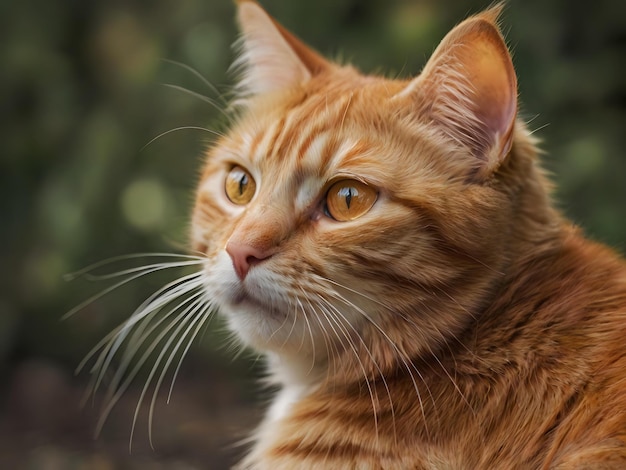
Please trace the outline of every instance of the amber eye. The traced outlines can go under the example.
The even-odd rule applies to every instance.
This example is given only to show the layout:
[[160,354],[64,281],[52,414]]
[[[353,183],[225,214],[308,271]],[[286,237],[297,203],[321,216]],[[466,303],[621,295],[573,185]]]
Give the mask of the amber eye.
[[245,205],[251,201],[256,191],[256,184],[249,172],[239,166],[234,166],[226,176],[225,185],[225,192],[228,197],[234,204],[241,205]]
[[362,216],[369,211],[376,201],[378,196],[377,191],[371,187],[357,180],[342,180],[333,184],[327,192],[325,208],[329,216],[338,221],[350,221]]

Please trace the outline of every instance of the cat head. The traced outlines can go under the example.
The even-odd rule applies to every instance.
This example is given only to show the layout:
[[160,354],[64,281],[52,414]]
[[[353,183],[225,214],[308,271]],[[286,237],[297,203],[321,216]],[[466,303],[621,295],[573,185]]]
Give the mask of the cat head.
[[237,335],[248,345],[284,359],[302,360],[315,368],[344,355],[359,361],[361,369],[392,367],[398,358],[431,351],[470,322],[507,262],[509,236],[513,230],[517,189],[510,163],[517,147],[533,148],[517,118],[517,85],[511,59],[496,23],[500,8],[491,9],[456,26],[443,40],[418,76],[404,81],[360,74],[355,68],[328,61],[282,27],[254,1],[238,1],[238,15],[242,33],[242,53],[238,62],[244,71],[238,87],[238,117],[231,129],[210,148],[198,189],[192,224],[193,248],[206,254],[206,288]]

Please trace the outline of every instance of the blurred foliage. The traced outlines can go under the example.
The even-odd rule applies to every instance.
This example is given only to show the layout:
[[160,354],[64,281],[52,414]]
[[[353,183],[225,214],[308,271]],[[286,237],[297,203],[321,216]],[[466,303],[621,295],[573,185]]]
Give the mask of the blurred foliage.
[[[104,335],[168,277],[135,282],[63,323],[60,316],[105,286],[95,283],[65,282],[63,276],[90,263],[125,253],[184,251],[193,192],[204,149],[213,135],[189,127],[219,128],[223,123],[218,108],[193,93],[208,97],[223,107],[233,81],[227,72],[234,55],[230,46],[236,38],[233,4],[227,0],[80,1],[76,0],[0,1],[0,105],[2,110],[0,176],[0,257],[2,261],[0,308],[0,367],[8,378],[14,365],[27,358],[42,357],[71,368]],[[593,237],[625,250],[626,232],[626,3],[620,1],[510,0],[502,19],[518,73],[523,116],[544,142],[545,162],[557,182],[556,197],[567,214]],[[324,54],[355,64],[365,71],[405,76],[417,73],[440,39],[458,21],[490,3],[476,0],[318,0],[311,2],[267,0],[262,3],[282,23]],[[210,331],[196,351],[208,365],[224,362],[224,355],[215,358],[217,335]],[[245,365],[220,368],[217,377],[234,382]]]

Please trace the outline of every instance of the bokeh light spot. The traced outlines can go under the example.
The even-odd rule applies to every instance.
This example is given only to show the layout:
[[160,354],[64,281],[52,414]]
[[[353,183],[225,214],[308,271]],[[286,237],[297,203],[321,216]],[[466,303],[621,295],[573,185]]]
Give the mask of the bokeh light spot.
[[127,222],[132,226],[140,230],[147,231],[157,229],[163,226],[166,221],[167,203],[169,197],[167,188],[157,180],[151,179],[140,179],[131,182],[123,192],[121,198],[121,205],[124,216]]

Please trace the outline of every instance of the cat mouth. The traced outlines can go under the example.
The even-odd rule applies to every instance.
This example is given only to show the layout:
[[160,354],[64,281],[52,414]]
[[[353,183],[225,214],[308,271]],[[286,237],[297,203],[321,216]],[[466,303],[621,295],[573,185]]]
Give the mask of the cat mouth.
[[250,294],[243,289],[239,289],[237,293],[231,297],[230,302],[233,306],[239,306],[243,304],[257,304],[258,302],[254,298],[250,296]]
[[279,311],[275,306],[270,305],[263,300],[249,292],[245,287],[240,287],[236,292],[232,294],[228,301],[231,307],[238,310],[248,311],[252,311],[255,313],[260,313],[272,317],[279,317]]
[[229,303],[234,306],[237,306],[246,303],[253,303],[257,304],[261,302],[251,291],[251,290],[244,285],[240,284],[235,288],[231,288],[227,294]]

